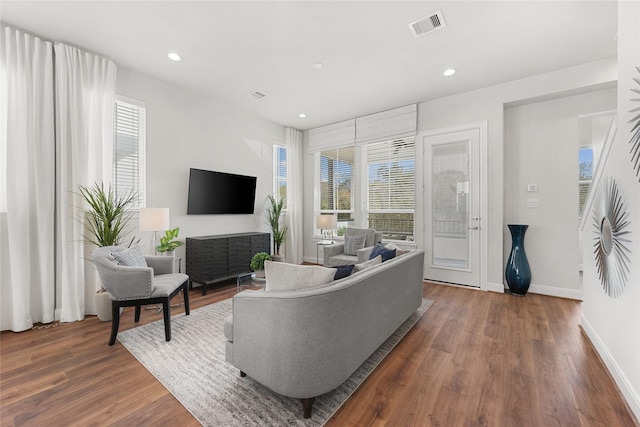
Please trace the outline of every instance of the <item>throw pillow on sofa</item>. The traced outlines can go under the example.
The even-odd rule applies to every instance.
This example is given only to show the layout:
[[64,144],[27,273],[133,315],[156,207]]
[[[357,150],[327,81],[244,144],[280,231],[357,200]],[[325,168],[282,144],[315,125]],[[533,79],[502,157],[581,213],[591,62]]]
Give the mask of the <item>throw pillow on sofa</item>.
[[357,250],[364,248],[366,237],[366,235],[357,235],[355,236],[345,236],[344,255],[357,256]]
[[409,250],[404,250],[402,249],[394,243],[392,242],[388,242],[390,243],[385,244],[385,246],[387,249],[396,250],[396,257],[400,256],[409,252]]
[[289,291],[315,287],[321,285],[327,284],[333,281],[336,273],[336,268],[328,268],[320,266],[307,266],[290,264],[279,262],[265,261],[265,276],[266,278],[265,291]]
[[335,269],[337,270],[335,275],[333,280],[337,280],[350,276],[354,268],[354,264],[352,264],[348,265],[336,266]]
[[382,263],[382,259],[381,255],[378,255],[378,256],[374,258],[359,264],[355,264],[354,267],[353,271],[354,273],[365,270],[374,266]]
[[376,243],[370,254],[369,259],[372,259],[380,255],[382,258],[382,262],[386,261],[395,257],[396,255],[396,249],[390,249],[386,247],[381,243]]

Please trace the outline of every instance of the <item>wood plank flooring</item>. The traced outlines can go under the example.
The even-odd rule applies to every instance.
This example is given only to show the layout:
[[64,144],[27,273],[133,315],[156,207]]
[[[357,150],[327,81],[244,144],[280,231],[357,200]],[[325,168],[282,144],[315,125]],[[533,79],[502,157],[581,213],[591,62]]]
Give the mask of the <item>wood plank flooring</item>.
[[[437,302],[326,425],[335,426],[638,426],[607,371],[579,327],[581,304],[575,301],[529,294],[524,298],[428,283],[424,284],[424,296]],[[111,324],[90,316],[83,321],[19,333],[2,332],[0,336],[0,426],[195,426],[199,424],[161,384],[118,342],[112,347],[107,346]],[[205,297],[195,288],[190,294],[192,309],[231,297],[235,294],[235,283],[210,289]],[[121,319],[121,331],[134,326],[132,308],[127,308]],[[143,310],[140,324],[160,319],[162,315],[150,310]]]

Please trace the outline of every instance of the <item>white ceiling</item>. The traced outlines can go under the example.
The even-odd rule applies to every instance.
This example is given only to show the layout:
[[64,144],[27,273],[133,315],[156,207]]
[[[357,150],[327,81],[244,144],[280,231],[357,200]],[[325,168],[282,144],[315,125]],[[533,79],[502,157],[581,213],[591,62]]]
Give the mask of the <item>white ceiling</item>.
[[[6,24],[15,26],[54,41],[64,41],[111,58],[117,65],[140,71],[171,83],[203,93],[225,104],[286,126],[305,129],[420,101],[424,101],[616,55],[617,2],[611,1],[414,1],[287,1],[283,2],[205,1],[78,1],[1,1],[0,19]],[[416,39],[407,24],[439,10],[443,11],[446,27]],[[169,61],[166,56],[169,51],[179,52],[184,60],[179,63]],[[458,70],[453,77],[445,78],[441,73],[450,66]],[[247,94],[257,90],[268,95],[258,101]],[[323,70],[314,70],[313,63],[324,63]],[[304,119],[297,117],[302,111],[309,116]]]

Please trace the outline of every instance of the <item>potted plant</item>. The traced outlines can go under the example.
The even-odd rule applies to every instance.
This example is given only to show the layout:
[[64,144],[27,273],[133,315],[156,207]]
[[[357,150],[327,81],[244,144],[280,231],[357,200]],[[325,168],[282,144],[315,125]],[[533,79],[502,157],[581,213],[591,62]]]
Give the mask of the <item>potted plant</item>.
[[[87,207],[83,208],[83,217],[86,230],[84,236],[85,241],[100,247],[105,246],[119,246],[127,233],[125,229],[132,214],[126,209],[136,200],[137,196],[133,191],[120,196],[109,186],[106,190],[102,183],[95,183],[91,186],[79,186],[79,192]],[[111,304],[107,291],[101,288],[96,294],[95,301],[96,312],[100,321],[111,321]],[[132,246],[136,241],[135,237],[128,242],[128,246]]]
[[179,231],[179,227],[170,230],[166,230],[165,235],[160,238],[160,244],[155,248],[158,252],[169,255],[173,255],[176,248],[183,245],[185,243],[178,240],[174,240],[178,237]]
[[274,246],[274,254],[273,259],[276,261],[283,261],[284,257],[280,255],[279,251],[281,246],[285,240],[288,228],[283,222],[282,216],[285,203],[284,202],[284,197],[282,197],[278,200],[272,195],[267,196],[268,204],[266,212],[266,221],[270,228]]
[[251,260],[250,265],[251,269],[255,271],[256,278],[265,278],[264,265],[265,261],[272,260],[271,256],[265,252],[259,252],[254,255]]

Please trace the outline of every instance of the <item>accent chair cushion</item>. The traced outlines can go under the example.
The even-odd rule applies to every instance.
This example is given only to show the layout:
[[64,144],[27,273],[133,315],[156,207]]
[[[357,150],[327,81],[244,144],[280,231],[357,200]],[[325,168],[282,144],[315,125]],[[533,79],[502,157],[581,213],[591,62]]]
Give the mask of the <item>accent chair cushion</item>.
[[344,254],[346,255],[353,256],[357,256],[357,251],[365,247],[366,235],[361,235],[353,236],[345,235]]
[[308,266],[291,264],[280,262],[265,261],[265,274],[266,278],[265,291],[291,291],[314,287],[327,284],[333,281],[336,273],[336,268],[328,268],[320,266]]
[[357,264],[354,265],[354,269],[353,271],[354,273],[362,271],[382,263],[382,257],[383,256],[379,255],[378,256],[363,263]]
[[136,267],[148,267],[144,256],[137,247],[133,247],[124,250],[110,253],[115,258],[119,265],[125,266]]
[[368,229],[354,228],[350,227],[345,230],[345,238],[348,236],[356,236],[363,235],[366,237],[364,247],[373,246],[376,242],[376,231],[373,229]]
[[379,255],[382,257],[382,262],[386,261],[395,257],[396,255],[396,249],[390,249],[381,243],[376,243],[370,254],[369,259],[372,259]]

